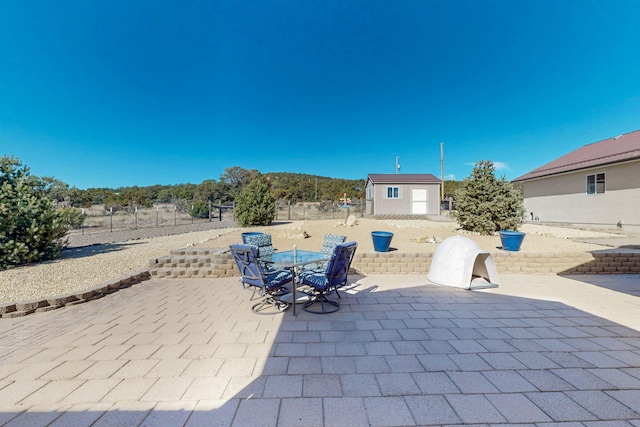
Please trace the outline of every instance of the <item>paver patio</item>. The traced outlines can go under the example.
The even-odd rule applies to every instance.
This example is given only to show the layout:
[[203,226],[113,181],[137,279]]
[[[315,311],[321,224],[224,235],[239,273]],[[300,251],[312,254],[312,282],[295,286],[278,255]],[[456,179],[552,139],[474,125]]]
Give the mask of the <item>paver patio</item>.
[[306,313],[260,316],[250,312],[250,293],[241,289],[237,278],[215,279],[152,280],[84,304],[18,318],[0,320],[0,425],[24,426],[200,425],[303,426],[492,425],[572,423],[589,426],[640,426],[640,281],[637,276],[576,277],[501,275],[501,288],[473,292],[428,284],[424,276],[360,276],[351,288],[342,292],[341,311],[325,316]]

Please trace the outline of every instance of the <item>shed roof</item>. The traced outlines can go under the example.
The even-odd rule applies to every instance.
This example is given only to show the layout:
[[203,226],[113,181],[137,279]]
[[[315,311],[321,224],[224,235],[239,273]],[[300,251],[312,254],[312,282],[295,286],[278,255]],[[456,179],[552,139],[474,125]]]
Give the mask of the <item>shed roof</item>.
[[370,181],[375,184],[426,184],[441,183],[441,180],[431,174],[369,174],[367,181]]
[[640,129],[636,131],[621,135],[601,141],[586,145],[571,152],[526,174],[515,179],[514,182],[523,181],[557,174],[632,160],[640,159]]

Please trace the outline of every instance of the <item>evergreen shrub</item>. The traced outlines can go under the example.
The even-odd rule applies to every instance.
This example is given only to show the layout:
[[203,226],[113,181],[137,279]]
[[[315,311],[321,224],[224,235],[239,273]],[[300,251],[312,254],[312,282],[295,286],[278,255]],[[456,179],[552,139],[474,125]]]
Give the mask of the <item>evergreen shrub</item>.
[[60,216],[42,190],[43,184],[40,178],[30,176],[29,169],[15,157],[1,156],[0,161],[0,269],[5,269],[21,264],[53,259],[60,255],[63,245],[63,239],[67,231],[67,225],[62,221]]
[[509,230],[516,231],[522,223],[525,212],[521,193],[509,182],[503,177],[497,179],[495,175],[495,165],[490,161],[478,161],[475,165],[471,175],[463,180],[455,193],[456,210],[452,214],[462,229],[485,235],[491,235],[500,230]]
[[252,180],[239,194],[236,198],[235,214],[237,223],[244,227],[254,225],[268,225],[275,219],[275,199],[271,193],[269,184],[261,178]]

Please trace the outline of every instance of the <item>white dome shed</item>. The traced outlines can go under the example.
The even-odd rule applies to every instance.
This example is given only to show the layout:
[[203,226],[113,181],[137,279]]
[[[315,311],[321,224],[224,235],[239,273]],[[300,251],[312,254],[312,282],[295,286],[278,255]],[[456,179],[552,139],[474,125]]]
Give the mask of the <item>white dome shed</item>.
[[427,278],[432,282],[436,284],[467,289],[474,289],[494,287],[498,287],[498,277],[494,261],[491,254],[480,249],[474,241],[461,236],[455,236],[446,239],[439,245],[434,254]]

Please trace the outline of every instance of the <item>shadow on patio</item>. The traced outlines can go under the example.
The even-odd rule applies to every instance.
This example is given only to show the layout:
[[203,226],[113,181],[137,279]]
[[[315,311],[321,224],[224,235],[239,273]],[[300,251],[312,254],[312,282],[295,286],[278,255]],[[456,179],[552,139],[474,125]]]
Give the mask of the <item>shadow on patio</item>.
[[[0,323],[6,331],[45,330],[31,345],[16,352],[0,368],[0,424],[5,425],[312,425],[436,425],[478,423],[495,424],[640,420],[640,332],[562,303],[487,292],[474,292],[426,284],[426,278],[414,276],[353,277],[355,284],[341,292],[341,311],[324,316],[307,313],[260,316],[250,313],[249,293],[240,289],[237,279],[154,280],[87,304]],[[65,331],[54,326],[72,323]]]

